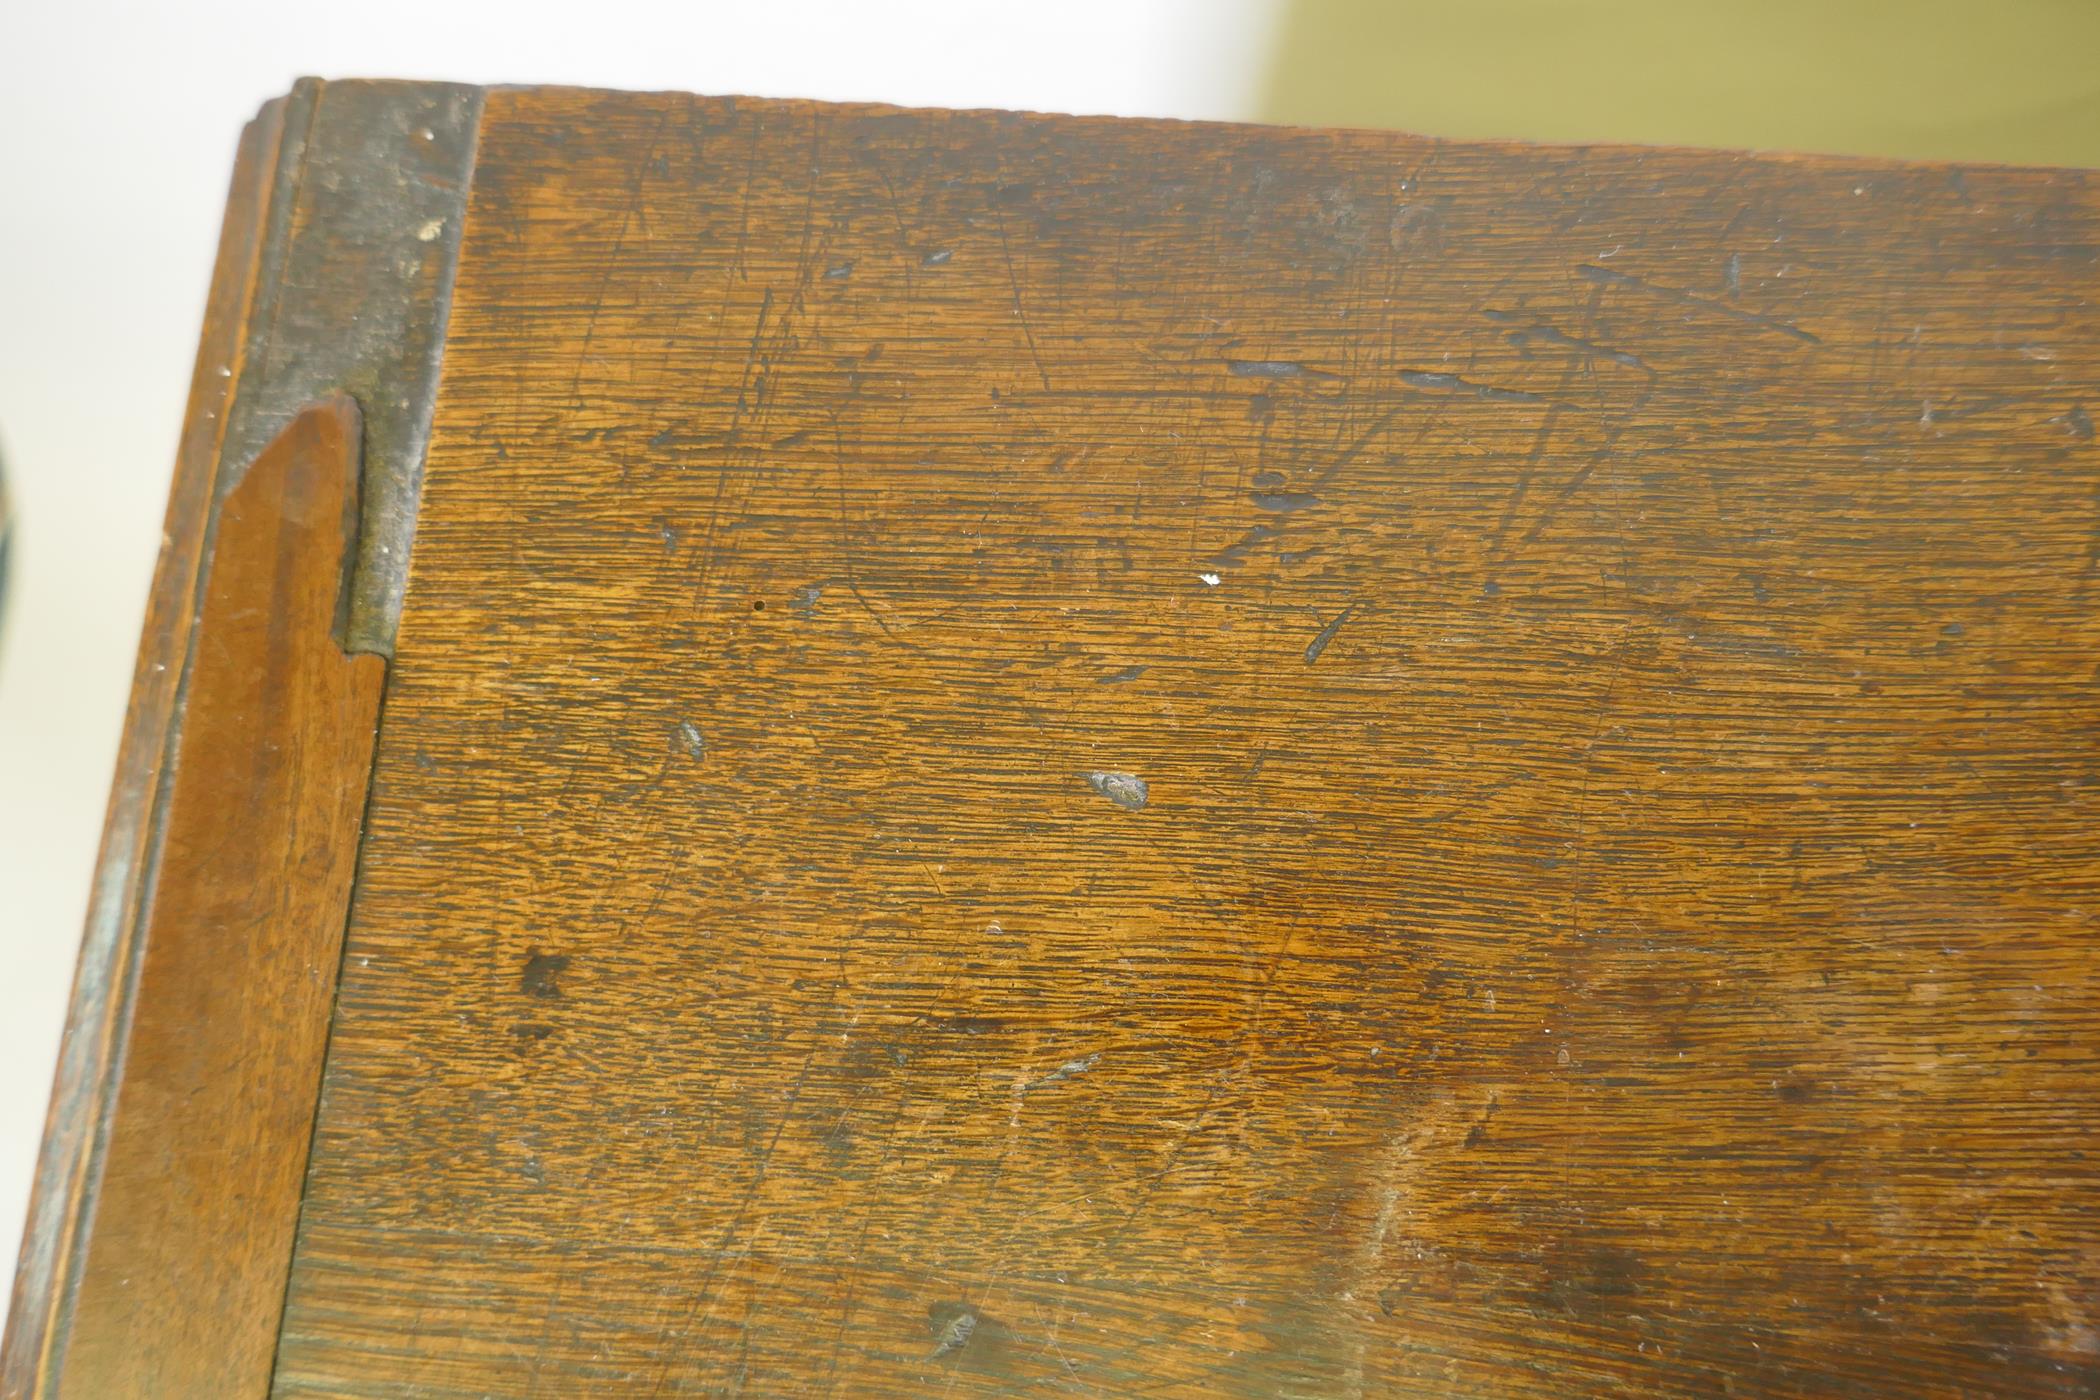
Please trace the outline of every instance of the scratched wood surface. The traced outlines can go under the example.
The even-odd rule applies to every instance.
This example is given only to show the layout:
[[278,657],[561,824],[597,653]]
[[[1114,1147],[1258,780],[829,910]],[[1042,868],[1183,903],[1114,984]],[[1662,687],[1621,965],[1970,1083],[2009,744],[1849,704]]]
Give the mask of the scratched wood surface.
[[490,94],[277,1374],[282,1395],[2077,1395],[2100,1387],[2100,657],[2095,193],[2083,174],[1438,143],[1403,137],[522,90]]

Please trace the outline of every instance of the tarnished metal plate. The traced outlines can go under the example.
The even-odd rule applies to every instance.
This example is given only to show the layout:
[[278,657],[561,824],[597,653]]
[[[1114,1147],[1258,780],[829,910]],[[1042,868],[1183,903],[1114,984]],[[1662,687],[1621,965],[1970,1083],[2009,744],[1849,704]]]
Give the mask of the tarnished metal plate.
[[347,614],[345,647],[389,655],[401,604],[482,99],[480,89],[457,84],[300,81],[290,98],[247,352],[229,420],[218,489],[220,499],[237,485],[258,453],[306,406],[336,391],[352,394],[365,417],[363,519]]

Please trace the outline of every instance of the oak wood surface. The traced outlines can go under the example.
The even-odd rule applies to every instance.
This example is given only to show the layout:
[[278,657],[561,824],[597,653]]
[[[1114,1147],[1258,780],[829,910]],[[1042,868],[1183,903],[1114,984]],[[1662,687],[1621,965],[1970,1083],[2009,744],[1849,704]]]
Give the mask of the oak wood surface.
[[2084,174],[1660,151],[1465,145],[1389,136],[514,89],[490,93],[275,1383],[280,1395],[2081,1395],[2100,1385],[2100,967],[2094,400],[2100,381],[2093,188]]
[[338,641],[348,558],[356,523],[359,422],[354,404],[340,397],[300,415],[255,461],[220,509],[189,674],[126,1043],[126,1066],[106,1123],[90,1234],[67,1322],[60,1391],[77,1396],[227,1397],[267,1393],[325,1047],[386,664],[378,655],[346,656]]
[[243,363],[246,325],[283,132],[283,103],[273,102],[244,130],[238,147],[156,562],[58,1069],[0,1353],[0,1396],[42,1394],[53,1381],[85,1232],[93,1217],[101,1133],[113,1104],[138,953],[143,937],[142,907],[159,852],[156,814],[177,723],[184,663],[189,651],[231,388]]

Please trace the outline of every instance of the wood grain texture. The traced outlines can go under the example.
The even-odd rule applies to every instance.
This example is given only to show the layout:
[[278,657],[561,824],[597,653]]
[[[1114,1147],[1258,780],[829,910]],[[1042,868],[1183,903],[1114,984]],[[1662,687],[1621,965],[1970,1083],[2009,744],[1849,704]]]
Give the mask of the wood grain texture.
[[2100,396],[2093,187],[2080,173],[1432,143],[1408,137],[537,91],[490,93],[275,1384],[291,1395],[2080,1395],[2100,1386],[2100,1026],[2095,399]]
[[386,664],[380,656],[346,656],[337,641],[356,520],[359,417],[347,398],[302,413],[259,457],[220,509],[161,835],[161,863],[148,908],[122,1077],[106,1125],[94,1214],[64,1340],[58,1392],[83,1397],[260,1395],[267,1392],[330,1016]]
[[158,848],[154,814],[176,727],[180,682],[191,642],[229,396],[245,355],[247,321],[283,132],[284,103],[272,102],[242,134],[228,197],[139,651],[50,1108],[0,1352],[0,1395],[12,1400],[45,1392],[50,1384],[83,1233],[92,1217],[100,1135],[113,1102],[132,976],[143,931],[140,910]]

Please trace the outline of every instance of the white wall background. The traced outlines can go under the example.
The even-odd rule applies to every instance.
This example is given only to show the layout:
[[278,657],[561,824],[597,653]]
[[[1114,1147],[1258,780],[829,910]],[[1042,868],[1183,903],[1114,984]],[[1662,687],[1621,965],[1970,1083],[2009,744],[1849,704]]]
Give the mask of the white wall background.
[[353,4],[289,0],[18,0],[0,6],[0,447],[18,520],[13,573],[0,626],[0,1256],[10,1273],[29,1190],[236,136],[254,109],[302,75],[531,82],[1131,115],[1237,118],[1252,112],[1275,17],[1271,0],[949,0],[722,3],[717,0],[360,0]]

